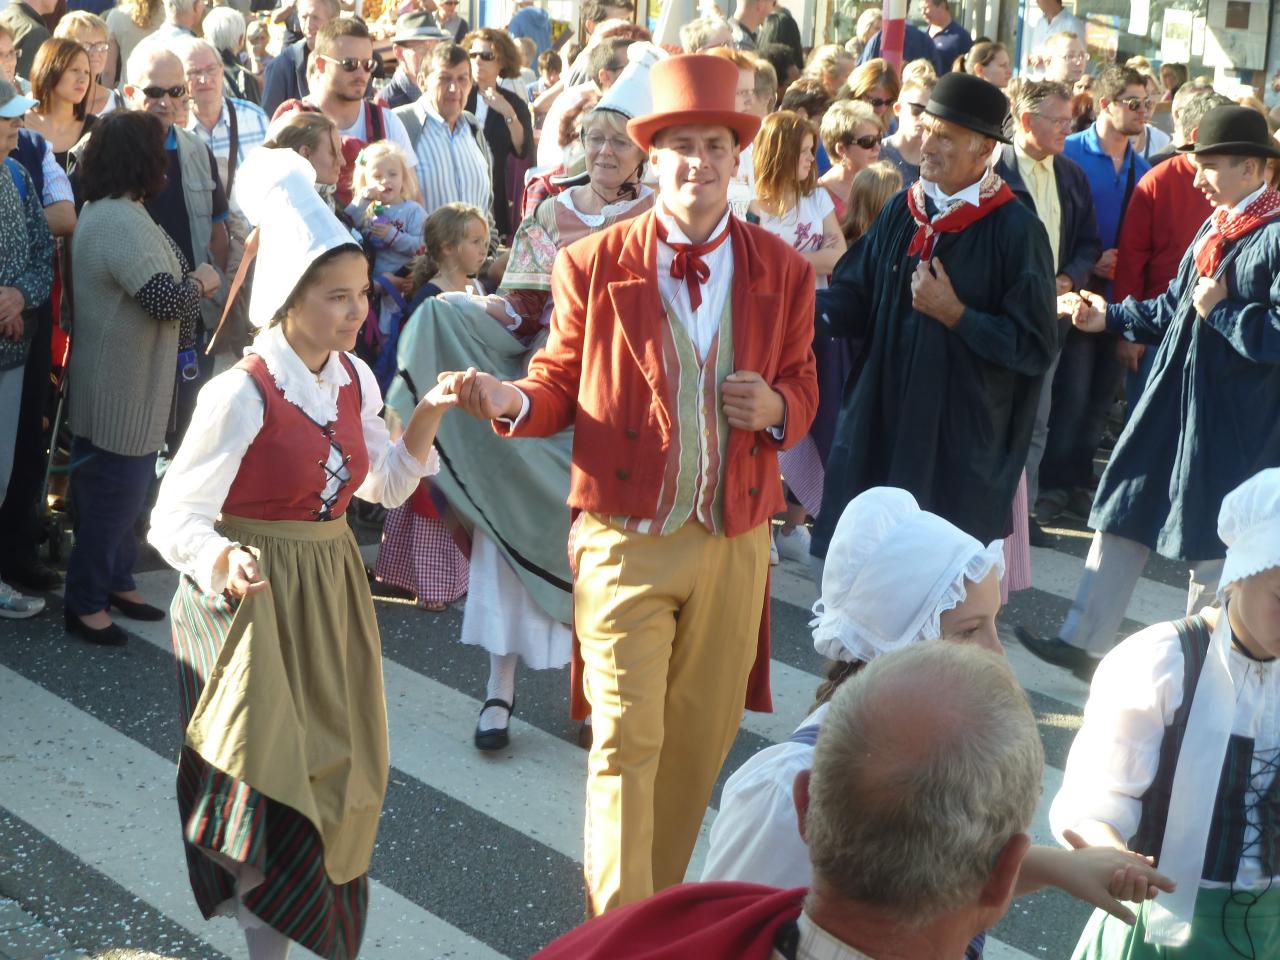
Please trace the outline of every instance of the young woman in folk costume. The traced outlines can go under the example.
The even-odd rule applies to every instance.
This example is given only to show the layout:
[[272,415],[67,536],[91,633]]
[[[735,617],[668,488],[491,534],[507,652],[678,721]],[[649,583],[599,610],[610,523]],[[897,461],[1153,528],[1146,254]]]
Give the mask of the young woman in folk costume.
[[[848,503],[837,525],[824,566],[821,599],[815,604],[814,647],[829,661],[828,678],[819,686],[813,710],[788,740],[761,751],[731,775],[725,784],[701,880],[743,881],[785,888],[811,885],[809,850],[799,830],[792,788],[796,775],[811,767],[816,739],[836,689],[866,664],[884,654],[916,643],[943,638],[1003,653],[996,626],[1005,561],[1000,541],[985,545],[934,514],[921,510],[912,495],[901,489],[876,486]],[[1084,849],[1086,842],[1074,836],[1071,851],[1034,845],[1026,856],[1015,895],[1022,897],[1052,884],[1130,923],[1134,914],[1118,901],[1143,899],[1170,885],[1143,857],[1110,849]],[[965,960],[982,957],[984,933],[971,942]]]
[[203,915],[232,914],[243,924],[252,960],[284,958],[293,940],[327,960],[348,960],[358,953],[367,914],[367,874],[388,777],[388,745],[379,635],[363,563],[344,513],[353,494],[391,506],[402,502],[437,464],[430,447],[447,401],[429,393],[405,419],[404,435],[393,443],[379,414],[383,402],[370,369],[349,353],[367,313],[367,267],[359,248],[313,189],[314,169],[293,151],[264,149],[247,160],[237,185],[237,202],[260,231],[257,270],[248,313],[258,333],[241,362],[202,388],[191,429],[162,483],[148,538],[182,575],[171,609],[184,735],[176,789],[192,888]]
[[1254,960],[1280,955],[1280,666],[1280,467],[1257,472],[1225,497],[1218,516],[1217,533],[1227,548],[1217,593],[1223,608],[1152,626],[1120,643],[1097,666],[1081,726],[1068,756],[1062,786],[1050,809],[1050,823],[1057,837],[1072,829],[1091,844],[1157,857],[1161,870],[1177,883],[1177,891],[1141,908],[1135,927],[1119,926],[1103,913],[1090,918],[1073,955],[1078,960],[1229,960],[1236,957]]
[[[442,470],[432,481],[471,536],[470,571],[461,642],[481,647],[489,655],[490,671],[474,741],[480,750],[501,750],[509,744],[509,721],[515,707],[515,677],[518,660],[530,669],[557,669],[571,662],[572,582],[565,545],[569,536],[568,490],[572,431],[513,444],[498,437],[487,423],[456,416],[445,425],[436,443],[442,455]],[[587,170],[575,184],[543,201],[515,232],[508,266],[498,293],[482,299],[448,291],[423,301],[404,333],[398,361],[406,373],[388,390],[388,405],[399,412],[415,403],[415,388],[434,384],[440,371],[472,367],[503,372],[509,379],[524,375],[530,355],[544,343],[552,311],[551,272],[558,252],[571,243],[650,209],[654,193],[640,182],[646,157],[627,134],[627,118],[643,114],[649,107],[648,70],[660,51],[650,57],[635,57],[582,123]]]

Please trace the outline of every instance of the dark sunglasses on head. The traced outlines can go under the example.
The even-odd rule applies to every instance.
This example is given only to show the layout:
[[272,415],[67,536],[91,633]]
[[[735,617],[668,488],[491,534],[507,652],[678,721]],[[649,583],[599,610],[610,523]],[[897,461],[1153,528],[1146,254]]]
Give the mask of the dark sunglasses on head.
[[176,100],[184,98],[187,92],[187,87],[183,85],[172,86],[173,87],[147,86],[142,88],[142,92],[147,99],[158,100],[166,96]]
[[926,104],[910,102],[908,105],[912,116],[917,117],[921,116],[926,109]]
[[893,99],[888,99],[869,96],[864,96],[859,99],[877,109],[891,105],[894,101]]
[[350,73],[354,72],[358,69],[362,69],[368,72],[372,72],[377,65],[377,60],[374,58],[361,59],[357,58],[347,58],[339,59],[321,55],[326,60],[337,65],[346,72]]
[[1152,102],[1150,98],[1131,97],[1115,101],[1129,110],[1135,112],[1141,110],[1149,111],[1152,106]]
[[848,138],[844,141],[846,145],[853,144],[864,150],[872,150],[882,142],[882,136],[873,134],[855,138],[853,137]]
[[472,59],[478,59],[485,62],[494,62],[497,58],[496,52],[488,51],[471,51],[468,56]]

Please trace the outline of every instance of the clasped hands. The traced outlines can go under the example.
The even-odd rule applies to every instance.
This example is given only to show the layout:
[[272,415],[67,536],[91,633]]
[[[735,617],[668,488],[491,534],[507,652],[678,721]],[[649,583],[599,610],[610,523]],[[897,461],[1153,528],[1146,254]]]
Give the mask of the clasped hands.
[[[751,432],[782,426],[785,418],[786,406],[783,396],[766,382],[758,372],[738,371],[727,377],[721,387],[721,404],[729,425],[733,428]],[[523,408],[523,398],[519,390],[491,375],[469,368],[462,372],[444,372],[439,375],[436,389],[455,398],[457,406],[473,416],[485,420],[500,419],[515,420]]]
[[23,311],[26,305],[25,297],[16,287],[0,286],[0,335],[13,340],[20,340],[23,336],[25,327],[23,317]]

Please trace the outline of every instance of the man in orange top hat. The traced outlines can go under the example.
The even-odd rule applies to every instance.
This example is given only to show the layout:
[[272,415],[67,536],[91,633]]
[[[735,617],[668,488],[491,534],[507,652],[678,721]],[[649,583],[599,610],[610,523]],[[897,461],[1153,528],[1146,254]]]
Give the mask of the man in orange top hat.
[[775,454],[807,434],[818,393],[811,347],[815,288],[812,267],[769,233],[731,217],[726,193],[743,149],[757,133],[760,119],[735,111],[736,67],[717,56],[670,57],[652,67],[653,113],[629,121],[628,130],[658,173],[659,201],[651,211],[571,245],[557,258],[551,283],[555,306],[548,340],[523,379],[507,384],[476,370],[445,374],[462,407],[510,437],[544,436],[575,427],[569,504],[576,517],[571,533],[576,635],[574,706],[579,715],[590,702],[594,740],[589,759],[585,865],[590,910],[596,914],[682,881],[716,777],[736,735],[743,708],[769,710],[768,578],[770,517],[785,507]]

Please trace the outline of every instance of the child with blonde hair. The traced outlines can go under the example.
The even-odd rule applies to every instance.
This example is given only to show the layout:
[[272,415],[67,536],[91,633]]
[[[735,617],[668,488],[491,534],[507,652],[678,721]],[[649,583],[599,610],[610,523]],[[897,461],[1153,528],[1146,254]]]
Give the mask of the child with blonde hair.
[[353,202],[346,210],[374,252],[373,275],[383,292],[378,313],[380,332],[385,335],[390,332],[394,316],[405,311],[395,278],[407,276],[410,263],[420,250],[427,217],[413,164],[401,149],[390,140],[379,140],[365,146],[357,156],[352,181]]

